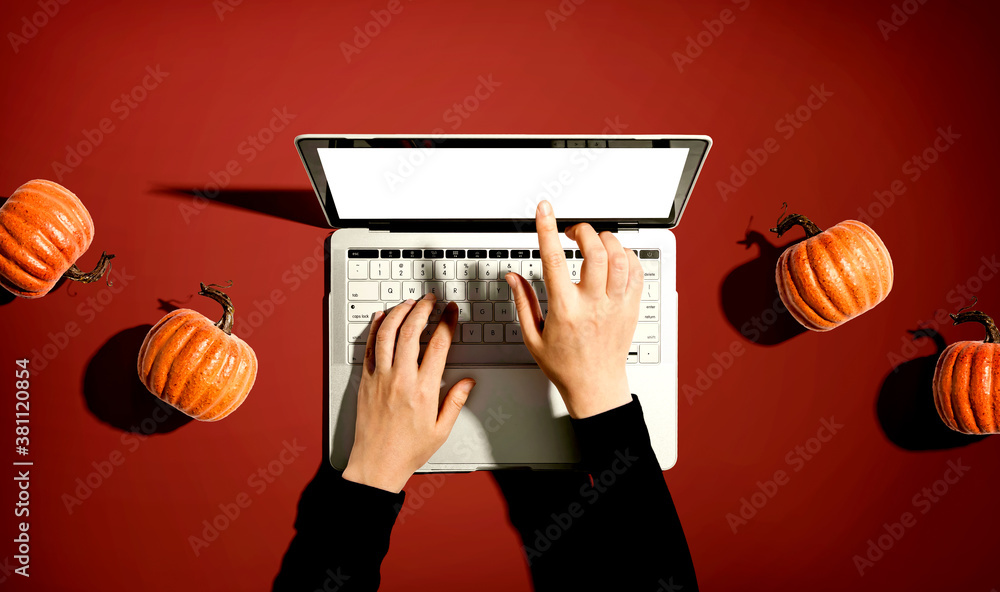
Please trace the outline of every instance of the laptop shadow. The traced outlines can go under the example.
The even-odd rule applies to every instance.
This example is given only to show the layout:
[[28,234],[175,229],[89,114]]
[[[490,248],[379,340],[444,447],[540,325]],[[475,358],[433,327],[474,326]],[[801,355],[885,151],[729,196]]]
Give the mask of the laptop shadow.
[[162,186],[154,188],[153,193],[169,196],[188,201],[179,205],[186,218],[197,213],[204,207],[218,205],[252,211],[269,216],[322,228],[330,228],[328,224],[314,192],[309,190],[274,188],[235,188],[219,190],[216,196],[209,198],[205,190],[173,186]]
[[757,257],[733,269],[724,279],[720,287],[720,300],[724,316],[732,327],[748,342],[764,346],[774,346],[785,342],[807,331],[787,310],[780,298],[775,278],[775,270],[779,257],[786,248],[805,239],[799,239],[781,246],[773,245],[763,233],[749,229],[748,225],[744,238],[736,242],[748,250],[755,246],[759,249]]
[[152,325],[146,324],[121,331],[112,337],[96,352],[87,365],[83,380],[83,393],[87,407],[94,416],[104,423],[124,432],[140,433],[145,435],[169,433],[191,422],[192,418],[151,394],[139,378],[136,366],[140,348]]
[[917,330],[908,330],[915,342],[922,339],[931,339],[936,351],[932,354],[900,363],[884,379],[876,403],[876,414],[882,430],[888,439],[899,448],[911,451],[929,451],[942,450],[965,446],[983,440],[986,436],[967,435],[953,430],[946,426],[940,418],[935,407],[932,383],[937,361],[946,346],[944,338],[932,329],[925,328]]

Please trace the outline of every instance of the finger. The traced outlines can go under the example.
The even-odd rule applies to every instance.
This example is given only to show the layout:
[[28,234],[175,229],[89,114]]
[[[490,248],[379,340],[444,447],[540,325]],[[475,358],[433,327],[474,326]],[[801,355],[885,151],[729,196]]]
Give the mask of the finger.
[[458,312],[458,305],[454,302],[449,302],[445,309],[441,319],[428,342],[420,367],[421,376],[426,373],[435,384],[439,383],[444,370],[447,356],[457,326]]
[[629,280],[629,259],[619,241],[610,231],[604,231],[599,234],[606,251],[608,257],[606,293],[610,297],[620,298],[625,294]]
[[630,249],[625,249],[629,264],[629,275],[628,284],[626,290],[626,298],[632,298],[637,301],[641,299],[641,294],[644,287],[644,271],[640,261],[635,252]]
[[375,337],[375,370],[382,369],[386,371],[392,367],[394,352],[396,344],[396,335],[400,325],[413,305],[413,299],[409,299],[397,305],[386,314]]
[[581,279],[580,284],[584,289],[593,293],[606,293],[607,285],[607,262],[608,254],[602,241],[591,225],[587,223],[580,223],[574,229],[573,237],[580,247],[584,260],[581,270]]
[[385,313],[382,311],[376,311],[372,317],[371,324],[366,342],[366,346],[364,360],[364,369],[368,375],[373,373],[375,369],[375,350],[376,336],[381,325],[385,318]]
[[517,273],[509,272],[504,276],[512,291],[524,341],[530,351],[537,351],[541,344],[542,320],[541,310],[536,295],[529,282]]
[[433,293],[427,293],[413,305],[406,318],[399,328],[399,335],[396,347],[396,363],[404,362],[416,369],[420,345],[419,338],[433,309],[436,299]]
[[447,438],[456,422],[461,410],[464,406],[472,389],[476,383],[474,379],[466,378],[453,385],[445,397],[438,415],[437,425],[438,433],[443,440]]
[[543,277],[550,299],[561,297],[571,285],[569,278],[565,256],[558,234],[557,222],[550,203],[546,200],[542,200],[538,205],[536,212],[536,227],[543,270]]

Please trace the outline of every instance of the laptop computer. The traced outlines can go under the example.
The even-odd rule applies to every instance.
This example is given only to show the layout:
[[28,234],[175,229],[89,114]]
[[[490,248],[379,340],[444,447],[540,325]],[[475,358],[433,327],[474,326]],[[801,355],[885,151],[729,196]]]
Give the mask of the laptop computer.
[[442,381],[442,398],[453,383],[469,375],[477,383],[448,440],[418,472],[457,472],[508,468],[563,469],[576,467],[580,457],[565,405],[523,344],[517,314],[503,276],[513,270],[532,282],[544,314],[548,303],[534,225],[535,206],[543,198],[553,203],[572,281],[577,279],[583,259],[577,245],[561,233],[570,224],[589,221],[596,229],[614,231],[624,247],[637,250],[646,275],[639,321],[626,362],[630,389],[641,401],[654,450],[663,470],[675,465],[677,454],[677,312],[675,227],[679,222],[713,140],[706,136],[628,135],[302,135],[294,141],[329,224],[336,229],[327,242],[331,292],[327,295],[329,359],[329,449],[332,466],[344,469],[354,440],[356,400],[371,314],[432,291],[438,295],[437,305],[421,338],[421,353],[448,300],[459,303],[459,322]]

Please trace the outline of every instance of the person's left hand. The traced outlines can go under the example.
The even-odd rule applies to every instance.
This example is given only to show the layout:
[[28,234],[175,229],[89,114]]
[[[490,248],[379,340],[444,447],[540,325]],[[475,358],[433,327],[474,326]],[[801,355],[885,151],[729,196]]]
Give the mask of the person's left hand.
[[423,465],[446,440],[475,382],[471,377],[463,379],[452,386],[440,407],[438,403],[443,371],[457,323],[458,311],[455,303],[449,303],[428,343],[423,359],[418,366],[419,339],[435,303],[434,294],[428,294],[418,301],[405,300],[387,313],[375,313],[369,333],[358,396],[355,442],[343,475],[344,479],[398,493],[413,473]]

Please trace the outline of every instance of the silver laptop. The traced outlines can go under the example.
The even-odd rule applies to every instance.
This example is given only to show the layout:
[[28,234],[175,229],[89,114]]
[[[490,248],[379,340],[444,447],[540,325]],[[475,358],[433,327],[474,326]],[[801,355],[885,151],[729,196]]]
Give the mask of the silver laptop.
[[[674,466],[677,456],[677,306],[675,237],[670,230],[678,224],[712,142],[708,136],[486,135],[306,135],[295,138],[296,146],[330,225],[336,229],[329,241],[330,290],[328,301],[330,463],[344,469],[354,440],[356,400],[371,314],[432,291],[439,301],[421,338],[424,347],[448,301],[458,302],[459,323],[443,377],[441,396],[457,381],[468,376],[477,383],[449,438],[419,472],[453,472],[521,467],[537,469],[573,468],[580,460],[569,417],[559,393],[534,362],[522,340],[516,311],[503,276],[512,270],[532,282],[544,314],[548,307],[534,224],[534,211],[541,198],[552,202],[561,232],[570,224],[585,221],[616,233],[623,246],[637,250],[646,274],[638,326],[626,361],[630,389],[640,399],[655,452],[663,470]],[[571,277],[575,282],[583,261],[576,244],[561,234]]]

